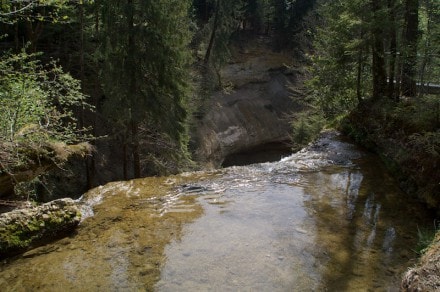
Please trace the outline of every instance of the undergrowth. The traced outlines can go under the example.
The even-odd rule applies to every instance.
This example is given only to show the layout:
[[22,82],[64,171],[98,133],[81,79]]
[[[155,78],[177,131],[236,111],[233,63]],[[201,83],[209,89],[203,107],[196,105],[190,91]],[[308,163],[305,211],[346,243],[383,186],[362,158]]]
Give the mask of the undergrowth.
[[426,96],[422,98],[414,98],[397,102],[386,99],[375,102],[368,101],[362,104],[343,121],[341,127],[342,131],[354,138],[357,142],[378,153],[388,165],[393,165],[391,170],[398,178],[404,191],[416,194],[430,206],[440,211],[440,172],[438,171],[440,164],[440,100],[434,96]]
[[440,231],[440,222],[438,221],[434,221],[434,225],[433,228],[424,228],[422,229],[418,228],[418,242],[416,247],[414,251],[420,256],[424,254],[427,250],[429,246],[433,241],[437,232]]

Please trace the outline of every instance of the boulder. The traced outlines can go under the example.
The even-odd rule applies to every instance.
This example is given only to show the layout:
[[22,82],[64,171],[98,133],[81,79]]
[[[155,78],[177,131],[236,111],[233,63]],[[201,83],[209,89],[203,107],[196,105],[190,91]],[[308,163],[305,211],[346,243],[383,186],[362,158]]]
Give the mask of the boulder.
[[80,223],[81,214],[75,202],[71,198],[66,198],[53,201],[39,206],[15,210],[7,213],[0,214],[0,258],[2,258],[16,254],[58,238],[73,230]]

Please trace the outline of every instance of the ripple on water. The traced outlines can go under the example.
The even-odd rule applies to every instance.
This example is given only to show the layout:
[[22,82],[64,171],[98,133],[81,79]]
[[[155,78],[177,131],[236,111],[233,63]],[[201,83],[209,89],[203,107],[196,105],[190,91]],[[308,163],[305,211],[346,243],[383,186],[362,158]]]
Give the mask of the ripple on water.
[[405,197],[374,156],[363,152],[333,133],[327,133],[315,144],[278,162],[226,168],[212,172],[199,172],[161,178],[153,178],[111,183],[90,191],[80,199],[87,219],[82,222],[75,235],[32,251],[25,256],[0,265],[0,285],[4,291],[60,290],[91,291],[153,290],[168,291],[396,291],[401,273],[408,265],[416,239],[417,227],[432,222],[418,204]]

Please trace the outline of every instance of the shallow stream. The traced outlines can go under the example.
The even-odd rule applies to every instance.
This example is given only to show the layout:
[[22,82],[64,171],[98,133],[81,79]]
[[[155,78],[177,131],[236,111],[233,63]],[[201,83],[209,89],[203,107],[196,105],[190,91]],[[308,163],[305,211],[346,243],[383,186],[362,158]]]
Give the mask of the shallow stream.
[[3,291],[276,291],[398,291],[401,275],[414,261],[418,230],[433,224],[424,207],[403,193],[381,164],[377,157],[358,148],[335,133],[327,133],[313,146],[276,162],[226,168],[217,171],[189,173],[161,178],[148,178],[108,184],[89,191],[81,200],[86,218],[72,236],[30,251],[17,258],[6,260],[0,266],[0,286]]

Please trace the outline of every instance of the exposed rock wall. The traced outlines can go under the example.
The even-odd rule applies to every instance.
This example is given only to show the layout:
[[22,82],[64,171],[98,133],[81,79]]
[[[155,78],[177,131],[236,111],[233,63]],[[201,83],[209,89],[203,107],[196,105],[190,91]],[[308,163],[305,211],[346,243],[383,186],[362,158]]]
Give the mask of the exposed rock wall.
[[235,154],[267,144],[280,143],[286,143],[286,148],[290,139],[291,125],[291,113],[301,109],[301,105],[293,97],[302,98],[301,88],[304,76],[293,64],[293,60],[289,54],[273,52],[267,44],[262,39],[246,46],[250,48],[235,52],[233,61],[222,70],[222,82],[228,88],[219,90],[212,95],[206,111],[197,124],[195,136],[197,152],[196,159],[206,167],[218,167],[228,155]]

